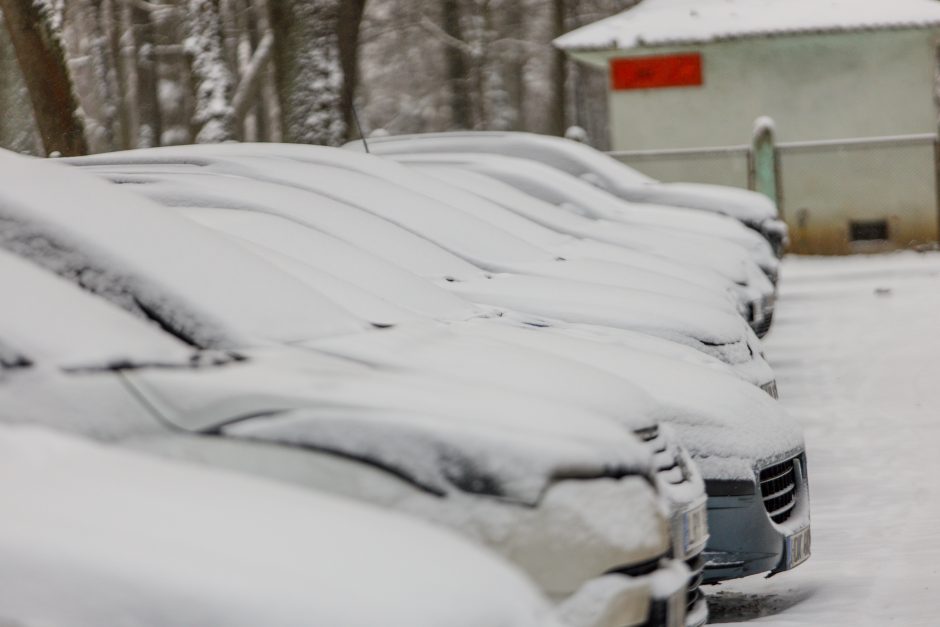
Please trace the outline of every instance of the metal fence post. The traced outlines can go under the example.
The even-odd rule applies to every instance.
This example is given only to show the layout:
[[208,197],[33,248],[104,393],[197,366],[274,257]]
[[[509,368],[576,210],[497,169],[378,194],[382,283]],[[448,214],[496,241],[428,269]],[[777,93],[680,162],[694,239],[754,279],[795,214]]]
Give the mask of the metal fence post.
[[774,137],[774,121],[768,117],[760,117],[755,121],[752,139],[751,158],[750,166],[752,170],[751,179],[754,191],[764,194],[779,206],[777,154]]

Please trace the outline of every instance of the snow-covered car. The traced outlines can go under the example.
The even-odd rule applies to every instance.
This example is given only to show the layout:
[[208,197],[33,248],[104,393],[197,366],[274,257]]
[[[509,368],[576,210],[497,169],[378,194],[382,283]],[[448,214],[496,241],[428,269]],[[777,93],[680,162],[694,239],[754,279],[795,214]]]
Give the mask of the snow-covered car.
[[[578,142],[557,137],[519,132],[450,132],[378,137],[369,140],[370,149],[377,154],[465,152],[503,155],[538,161],[581,179],[628,201],[693,209],[730,216],[763,235],[773,247],[778,257],[782,256],[788,240],[787,228],[773,202],[764,196],[747,190],[724,186],[684,183],[663,183],[647,176],[602,152]],[[362,150],[362,141],[347,143],[347,149]]]
[[[554,180],[556,184],[569,183],[579,192],[587,194],[578,205],[579,210],[591,217],[621,222],[635,228],[654,229],[678,235],[695,236],[734,245],[745,250],[752,261],[769,274],[775,274],[780,263],[768,242],[758,234],[732,219],[688,209],[667,207],[629,202],[596,188],[587,189],[584,181],[536,161],[500,155],[473,153],[444,153],[420,154],[393,154],[388,156],[396,161],[438,165],[450,163],[457,166],[468,165],[496,177],[495,173],[516,185],[528,188],[527,180],[537,177]],[[542,198],[543,192],[534,188],[531,193]]]
[[[293,627],[315,624],[366,627],[382,624],[422,627],[500,625],[508,627],[562,627],[562,623],[523,575],[480,548],[423,522],[345,500],[195,465],[168,461],[34,427],[0,425],[0,499],[5,504],[0,530],[0,623],[12,625],[56,625],[62,627],[96,627],[119,624],[155,627],[202,625]],[[0,359],[0,386],[4,385],[12,359]]]
[[[253,182],[253,190],[232,179],[205,174],[176,177],[167,197],[174,202],[204,205],[200,208],[177,208],[183,215],[232,236],[297,277],[306,280],[337,303],[370,322],[402,328],[417,315],[450,321],[452,331],[547,351],[604,370],[655,394],[656,406],[649,411],[667,421],[706,469],[710,487],[710,515],[718,521],[706,553],[708,581],[791,567],[782,557],[787,540],[809,525],[808,496],[804,479],[794,480],[800,487],[791,500],[769,511],[753,498],[729,502],[724,491],[730,477],[757,485],[761,469],[803,455],[801,431],[773,401],[747,384],[714,369],[702,374],[700,365],[675,364],[675,359],[611,344],[570,337],[565,332],[549,335],[551,322],[515,325],[511,316],[481,316],[451,295],[334,238],[281,217],[275,208],[289,206],[277,189]],[[373,346],[362,345],[354,350],[348,341],[334,347],[328,339],[312,345],[362,359],[378,359]],[[387,336],[392,355],[415,349],[402,336]],[[130,188],[161,198],[153,179],[131,179],[138,182]],[[678,541],[673,552],[693,561],[698,551]],[[692,496],[676,496],[677,513],[696,500]],[[659,478],[675,472],[676,462],[660,465]],[[267,198],[266,205],[249,203],[252,192]],[[228,189],[218,189],[206,179],[220,178]],[[778,526],[771,516],[779,508],[777,520],[787,519],[789,526]],[[674,524],[674,530],[689,529],[685,518]],[[731,561],[747,562],[736,569],[724,568]],[[763,535],[741,533],[746,528],[763,530]],[[661,491],[668,497],[675,492],[665,485]],[[720,433],[724,434],[701,439],[701,433]],[[309,194],[303,202],[317,202]]]
[[[493,549],[529,573],[564,615],[588,611],[584,599],[591,599],[596,625],[642,624],[651,612],[650,600],[674,616],[684,616],[689,572],[681,562],[667,559],[671,537],[651,478],[649,452],[619,426],[585,413],[532,399],[421,381],[404,376],[379,376],[356,364],[336,365],[336,358],[297,361],[295,370],[271,366],[279,361],[258,353],[247,359],[201,352],[18,257],[2,253],[0,288],[15,304],[0,313],[0,342],[6,347],[0,393],[0,422],[40,424],[171,457],[201,462],[272,478],[398,510],[452,528]],[[610,583],[604,573],[629,575],[628,582]]]
[[[695,262],[688,254],[690,250],[701,249],[701,241],[693,242],[676,238],[661,229],[629,226],[618,221],[590,218],[577,212],[572,212],[537,198],[491,176],[465,168],[458,164],[424,163],[423,158],[399,157],[406,163],[447,183],[478,195],[511,211],[518,213],[547,228],[562,233],[584,238],[580,240],[582,248],[590,248],[590,254],[599,258],[641,267],[648,266],[658,272],[689,281],[716,292],[726,291],[733,295],[741,314],[752,326],[759,330],[766,324],[767,303],[772,303],[773,291],[765,287],[763,279],[749,280],[746,267],[742,267],[732,259],[721,268],[724,274]],[[700,251],[703,257],[714,258],[714,249],[709,241],[707,249]]]
[[[184,438],[177,430],[147,442],[163,451],[313,483],[322,489],[376,490],[355,496],[389,503],[411,512],[453,525],[493,546],[530,571],[538,581],[557,600],[593,584],[594,578],[609,570],[629,571],[636,564],[608,546],[583,561],[576,545],[596,534],[570,537],[570,518],[552,515],[552,489],[533,480],[540,474],[521,459],[490,464],[486,460],[517,446],[517,455],[531,455],[534,444],[563,435],[557,432],[558,420],[568,426],[562,439],[584,440],[596,418],[574,405],[430,380],[428,372],[419,376],[365,374],[370,365],[297,351],[285,360],[279,350],[277,373],[252,371],[251,363],[206,369],[162,367],[131,371],[131,363],[152,365],[163,362],[152,356],[133,361],[126,358],[107,361],[134,387],[134,397],[178,429],[228,435],[226,438]],[[190,344],[211,349],[257,345],[263,336],[269,343],[293,342],[360,333],[369,325],[330,315],[336,307],[323,298],[313,298],[303,285],[206,231],[78,172],[11,159],[7,171],[22,176],[42,174],[46,184],[39,192],[11,192],[3,198],[3,245],[156,324]],[[34,387],[37,402],[12,403],[25,392],[22,379],[11,402],[2,404],[15,420],[61,398],[42,394],[51,387],[46,381]],[[554,468],[573,472],[584,481],[562,491],[591,492],[582,486],[600,486],[557,450]],[[120,420],[120,411],[105,411],[116,423],[102,427],[100,411],[89,407],[89,422],[77,421],[94,429],[132,429],[135,423]],[[620,427],[615,427],[626,447],[610,432],[607,443],[629,457],[631,447],[648,458],[648,451]],[[622,611],[637,612],[637,603],[650,588],[647,578],[638,581],[629,597],[609,601],[625,604]],[[610,514],[609,494],[604,499],[581,494],[579,512],[590,517],[588,502],[603,504],[605,521]],[[601,475],[629,467],[600,455],[591,463]],[[685,566],[668,564],[658,570],[659,554],[651,556],[654,574],[674,573]],[[503,492],[512,488],[536,513],[514,506]],[[522,475],[515,478],[488,477],[486,471],[517,468]],[[288,444],[289,448],[248,446],[243,440],[251,439]],[[456,496],[446,505],[434,493],[449,485]],[[525,534],[511,534],[506,529],[514,513]],[[228,270],[222,275],[208,275],[202,270],[208,262]],[[315,456],[295,449],[318,446],[334,454]],[[371,459],[373,466],[336,458],[336,454]],[[473,490],[499,490],[480,504]],[[668,595],[685,603],[685,584]],[[50,312],[76,309],[74,305],[50,307]],[[59,415],[47,407],[37,418]],[[417,456],[422,447],[437,442],[437,447]],[[81,406],[65,394],[65,407]],[[586,563],[600,555],[605,567]],[[91,338],[91,334],[72,331],[67,336]],[[666,548],[671,538],[661,517]],[[85,342],[99,350],[103,342],[89,339]],[[473,432],[486,442],[474,448]],[[556,549],[545,554],[545,536]],[[393,476],[405,472],[412,486]],[[29,281],[33,301],[38,280]],[[73,390],[74,377],[59,389]],[[71,216],[68,220],[55,220],[61,211]],[[63,342],[44,336],[53,347]],[[629,499],[618,499],[632,513]],[[385,473],[372,467],[384,461]],[[625,518],[624,533],[634,530]],[[639,474],[629,475],[649,487]],[[574,549],[566,558],[562,546]]]
[[[669,426],[702,469],[708,488],[711,538],[704,555],[705,579],[709,582],[761,572],[787,570],[802,561],[787,561],[787,546],[793,536],[806,536],[809,525],[808,488],[801,428],[785,414],[779,404],[746,383],[724,373],[623,346],[587,341],[548,329],[517,326],[501,318],[476,317],[449,327],[463,335],[492,339],[578,361],[620,377],[654,396],[656,406],[650,410]],[[328,237],[281,218],[257,212],[206,208],[182,210],[184,215],[258,247],[267,258],[291,257],[297,264],[283,263],[283,269],[321,288],[324,277],[333,277],[327,296],[367,319],[395,325],[405,325],[419,310],[431,315],[427,304],[438,299],[432,286],[409,280],[406,273],[396,272],[362,252],[345,249]],[[673,498],[677,519],[672,528],[686,539],[674,544],[674,555],[682,555],[695,569],[697,553],[687,518],[678,519],[699,498],[693,482],[681,481],[681,473],[694,472],[687,461],[670,452],[660,463],[657,476],[664,496]],[[785,485],[774,491],[760,480],[766,470],[782,463],[790,463]],[[457,309],[450,305],[435,312],[444,320]],[[376,355],[363,346],[360,359]],[[337,276],[357,281],[355,286],[347,285]],[[762,486],[761,501],[756,501],[757,486]],[[315,344],[331,351],[329,341]],[[387,308],[390,301],[397,311]]]
[[[600,280],[613,280],[608,273],[602,279],[577,270],[581,265],[561,260],[463,212],[428,200],[421,194],[349,168],[339,168],[287,158],[255,157],[222,158],[213,155],[221,151],[251,153],[255,146],[229,145],[179,147],[96,156],[70,161],[97,170],[120,167],[130,171],[139,166],[162,167],[176,171],[195,168],[315,191],[327,188],[322,194],[341,199],[348,214],[350,205],[383,218],[426,240],[440,245],[442,252],[454,253],[464,273],[452,274],[458,265],[410,267],[426,277],[442,281],[447,288],[473,301],[567,321],[640,331],[685,344],[729,363],[746,377],[762,385],[774,378],[762,355],[757,338],[729,301],[727,309],[719,309],[707,304],[648,291],[596,284]],[[331,151],[323,159],[338,151],[354,162],[367,157],[346,151],[305,146],[279,146],[283,151],[307,155],[306,149]],[[404,256],[415,262],[420,248],[402,254],[401,237],[394,247],[386,244],[392,263],[401,263]],[[378,159],[379,163],[422,181],[429,180],[405,167]],[[365,246],[374,248],[384,243],[376,242]],[[465,262],[479,263],[479,269]],[[312,178],[313,170],[321,175]]]
[[[762,335],[768,331],[772,318],[776,287],[769,277],[776,279],[779,263],[766,242],[758,235],[733,222],[739,232],[720,237],[703,232],[682,231],[677,224],[693,221],[682,215],[676,216],[677,209],[665,213],[628,203],[569,175],[533,161],[492,155],[436,153],[432,155],[390,155],[398,161],[415,165],[436,165],[445,164],[479,173],[512,186],[518,190],[576,215],[601,222],[587,231],[601,241],[618,244],[692,264],[698,264],[718,270],[727,278],[759,294],[759,308],[752,311],[749,319],[757,332]],[[625,225],[625,229],[611,230],[611,223]],[[698,215],[699,219],[711,218],[707,215]],[[682,210],[694,216],[696,212]]]

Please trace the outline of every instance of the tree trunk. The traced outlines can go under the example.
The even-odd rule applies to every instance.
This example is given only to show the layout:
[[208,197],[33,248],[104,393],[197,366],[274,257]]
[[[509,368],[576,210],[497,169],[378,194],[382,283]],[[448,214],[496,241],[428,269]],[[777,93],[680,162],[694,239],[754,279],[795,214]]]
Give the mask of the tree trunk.
[[136,99],[138,114],[138,125],[135,146],[142,148],[161,146],[162,126],[158,87],[157,60],[155,53],[155,34],[150,11],[136,3],[131,6],[131,17],[134,33],[134,41],[136,45],[135,63],[136,71]]
[[358,56],[360,28],[366,3],[366,0],[341,0],[339,10],[337,34],[340,60],[343,73],[343,83],[341,97],[341,106],[347,130],[347,141],[358,137],[358,131],[355,127],[354,110],[356,90],[359,78],[359,60]]
[[3,114],[0,118],[0,147],[18,152],[30,154],[42,154],[42,148],[36,128],[32,109],[29,103],[29,97],[11,44],[5,28],[0,23],[0,110]]
[[[551,79],[552,93],[550,102],[549,121],[549,133],[554,135],[563,136],[567,128],[568,119],[567,108],[567,95],[568,69],[566,56],[563,51],[555,49],[552,53],[552,60]],[[566,0],[552,0],[552,39],[565,33]]]
[[337,30],[340,0],[278,0],[271,5],[272,29],[274,33],[275,74],[282,116],[284,141],[296,143],[339,145],[345,141],[346,127],[342,107],[343,73],[339,58]]
[[[89,51],[94,89],[97,93],[95,98],[98,102],[100,134],[100,141],[108,152],[117,149],[120,134],[119,112],[120,108],[120,96],[114,67],[117,59],[112,58],[109,37],[110,12],[104,7],[103,0],[89,0],[90,14],[87,19],[91,37]],[[86,114],[90,112],[86,109]]]
[[192,60],[192,73],[196,97],[193,125],[196,129],[196,143],[216,143],[235,139],[235,123],[231,102],[233,91],[233,79],[225,60],[223,50],[219,8],[216,0],[188,0],[189,37],[187,41],[187,48]]
[[74,93],[59,32],[55,29],[50,9],[46,4],[31,0],[0,0],[0,6],[32,103],[37,124],[44,147],[48,155],[56,152],[66,156],[82,155],[88,152],[83,121],[78,110],[78,102]]
[[[281,111],[278,97],[273,62],[268,62],[262,70],[258,118],[260,138],[266,141],[277,142],[282,141]],[[256,36],[259,40],[269,34],[273,36],[270,21],[270,12],[266,0],[256,0],[252,3],[254,23],[257,31]]]
[[[469,85],[469,69],[465,52],[455,45],[445,44],[446,81],[450,92],[451,116],[451,126],[456,129],[473,129],[473,116]],[[443,0],[441,5],[443,30],[451,38],[459,42],[463,42],[458,0]]]
[[131,137],[132,119],[130,111],[131,106],[127,99],[129,88],[126,70],[126,60],[123,53],[122,42],[125,25],[122,12],[124,8],[118,0],[105,0],[104,7],[105,22],[109,51],[112,60],[117,90],[118,126],[119,131],[118,144],[121,149],[127,149],[133,146]]

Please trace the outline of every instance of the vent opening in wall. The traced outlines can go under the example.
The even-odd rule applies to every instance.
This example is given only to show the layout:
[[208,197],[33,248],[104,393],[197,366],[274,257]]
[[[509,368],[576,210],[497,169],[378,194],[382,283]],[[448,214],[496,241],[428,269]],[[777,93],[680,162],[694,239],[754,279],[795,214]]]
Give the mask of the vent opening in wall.
[[850,221],[850,240],[854,242],[863,241],[883,241],[889,239],[888,226],[887,220],[867,220],[865,221]]

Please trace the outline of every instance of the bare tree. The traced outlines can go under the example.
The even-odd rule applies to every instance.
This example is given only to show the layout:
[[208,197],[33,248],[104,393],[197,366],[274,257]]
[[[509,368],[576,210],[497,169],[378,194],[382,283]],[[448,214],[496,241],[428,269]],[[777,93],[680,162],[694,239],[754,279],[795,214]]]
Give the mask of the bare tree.
[[460,3],[456,0],[441,0],[441,10],[443,31],[448,41],[445,42],[445,58],[447,83],[450,94],[451,116],[452,127],[460,129],[470,129],[474,127],[469,82],[470,71],[461,26]]
[[347,139],[355,138],[354,127],[354,101],[359,78],[359,47],[360,29],[367,0],[341,0],[339,10],[337,31],[340,61],[343,73],[343,84],[341,96],[341,106],[347,130]]
[[231,71],[226,62],[223,50],[221,23],[217,0],[187,0],[189,36],[186,41],[186,48],[192,59],[192,74],[195,85],[196,100],[193,122],[197,144],[227,141],[235,138],[235,122],[232,100],[234,87]]
[[[565,53],[559,50],[553,50],[552,55],[551,83],[552,89],[552,94],[549,106],[549,132],[560,136],[564,134],[568,124],[567,103],[568,63]],[[562,35],[566,30],[566,24],[567,4],[566,0],[552,0],[551,8],[552,32],[552,38]]]
[[50,154],[54,152],[69,156],[86,154],[88,150],[83,121],[78,110],[78,101],[74,93],[61,38],[61,31],[50,6],[39,0],[0,0],[0,8],[24,78],[33,107],[36,121],[45,150]]
[[287,142],[332,145],[340,145],[346,138],[346,126],[342,109],[343,74],[338,51],[337,26],[339,14],[339,0],[278,0],[271,5],[272,26],[274,33],[274,49],[277,87],[282,114],[284,138]]
[[38,155],[42,150],[26,88],[11,44],[5,28],[0,25],[0,110],[3,114],[0,118],[0,146],[19,152]]
[[136,147],[153,147],[161,145],[162,122],[158,92],[158,71],[155,50],[156,39],[151,8],[144,4],[132,3],[130,9],[130,16],[132,27],[132,40],[134,44],[134,61],[136,81],[135,98],[137,109],[137,122]]

